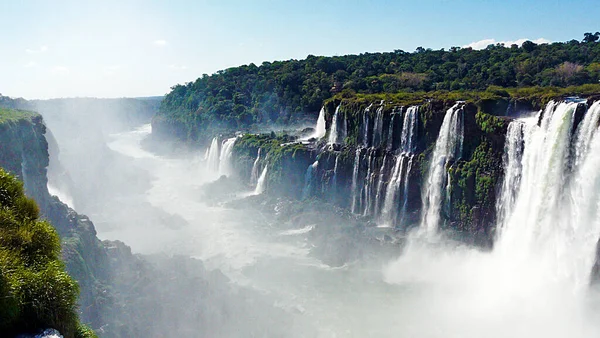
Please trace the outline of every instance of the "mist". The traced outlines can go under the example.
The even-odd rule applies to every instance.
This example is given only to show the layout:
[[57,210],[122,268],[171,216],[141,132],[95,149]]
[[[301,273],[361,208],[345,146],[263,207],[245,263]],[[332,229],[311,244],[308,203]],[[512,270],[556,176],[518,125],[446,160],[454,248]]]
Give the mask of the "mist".
[[[139,264],[148,264],[148,278],[154,278],[143,291],[119,290],[118,294],[131,304],[137,314],[129,334],[140,336],[245,337],[249,336],[278,337],[595,337],[600,333],[598,297],[594,289],[574,287],[570,279],[557,274],[536,256],[520,256],[506,250],[475,248],[440,234],[434,236],[417,228],[401,235],[390,229],[346,224],[342,216],[315,201],[300,214],[291,213],[293,202],[277,200],[232,177],[225,177],[208,162],[208,149],[183,149],[167,155],[154,152],[145,141],[151,133],[148,113],[131,123],[110,108],[85,115],[77,105],[70,110],[53,113],[42,100],[37,106],[52,132],[47,134],[50,145],[49,185],[51,192],[94,221],[99,238],[108,241],[121,241],[131,248]],[[128,283],[129,264],[113,265],[121,285]],[[117,242],[107,242],[115,250],[124,250]]]

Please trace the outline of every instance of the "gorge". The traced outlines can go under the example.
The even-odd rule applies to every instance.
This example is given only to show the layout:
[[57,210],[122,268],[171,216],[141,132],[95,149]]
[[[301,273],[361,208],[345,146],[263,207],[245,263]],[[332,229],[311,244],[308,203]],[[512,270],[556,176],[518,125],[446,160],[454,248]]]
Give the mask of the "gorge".
[[[65,269],[79,285],[77,320],[93,329],[99,337],[550,337],[596,337],[600,332],[598,283],[600,279],[600,87],[596,65],[600,60],[600,44],[592,42],[490,47],[484,51],[464,50],[380,53],[338,57],[318,57],[231,68],[173,88],[165,97],[126,99],[81,99],[29,100],[0,97],[0,166],[23,183],[24,193],[37,202],[40,217],[51,222],[60,238]],[[494,58],[517,64],[517,59],[548,66],[531,78],[527,67],[504,67],[515,72],[496,76],[483,67]],[[568,60],[569,51],[585,64],[576,77],[559,79],[556,68]],[[429,55],[445,63],[471,62],[464,72],[445,74]],[[54,324],[45,322],[34,326],[20,325],[34,335]],[[78,337],[67,324],[61,333],[66,337]],[[549,61],[535,53],[557,56]],[[322,82],[312,81],[318,72]]]

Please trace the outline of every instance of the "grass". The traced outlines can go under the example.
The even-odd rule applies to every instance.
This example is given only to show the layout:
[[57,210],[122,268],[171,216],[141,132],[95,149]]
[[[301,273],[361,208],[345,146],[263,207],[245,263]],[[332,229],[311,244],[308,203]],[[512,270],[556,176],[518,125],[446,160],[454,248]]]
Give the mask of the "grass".
[[18,122],[22,120],[31,120],[40,115],[37,113],[23,110],[0,108],[0,124],[9,123],[14,123]]

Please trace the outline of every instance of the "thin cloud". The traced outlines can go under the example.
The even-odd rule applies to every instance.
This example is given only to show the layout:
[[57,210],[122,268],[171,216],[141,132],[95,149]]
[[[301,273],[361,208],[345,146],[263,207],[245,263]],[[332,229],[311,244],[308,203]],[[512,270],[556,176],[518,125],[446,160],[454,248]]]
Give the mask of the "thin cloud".
[[154,45],[159,47],[163,47],[167,45],[167,41],[166,40],[158,39],[160,40],[155,40],[153,43]]
[[56,66],[51,69],[51,71],[52,73],[57,74],[65,74],[69,73],[69,68],[64,66]]
[[28,63],[23,65],[24,68],[33,68],[38,66],[37,62],[31,61],[29,62]]
[[45,46],[40,46],[39,48],[35,49],[26,49],[26,52],[29,54],[37,54],[44,53],[48,51],[48,47],[44,45]]
[[107,75],[113,75],[122,67],[119,65],[110,65],[112,66],[107,66],[103,68],[103,72]]
[[463,46],[463,48],[471,48],[475,50],[479,50],[484,49],[489,45],[494,44],[492,45],[499,44],[504,44],[504,46],[509,47],[514,44],[520,46],[526,41],[531,41],[537,44],[547,44],[552,42],[549,40],[544,38],[540,38],[533,40],[525,38],[509,41],[498,41],[494,39],[484,39],[479,41],[473,42],[467,45]]
[[180,65],[172,64],[168,66],[170,69],[175,70],[186,70],[187,68],[188,67],[184,65]]

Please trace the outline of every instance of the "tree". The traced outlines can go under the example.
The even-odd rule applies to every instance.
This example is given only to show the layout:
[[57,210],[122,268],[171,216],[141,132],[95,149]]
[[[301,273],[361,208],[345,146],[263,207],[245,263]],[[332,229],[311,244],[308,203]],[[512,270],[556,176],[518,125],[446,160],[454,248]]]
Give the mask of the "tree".
[[585,33],[584,36],[583,42],[588,43],[592,43],[597,42],[600,38],[600,32],[597,32],[593,34],[588,32],[589,33]]

